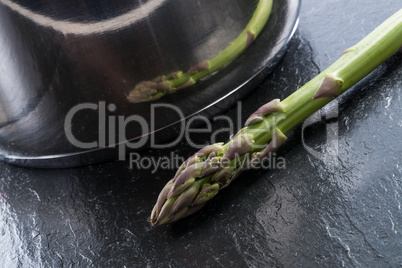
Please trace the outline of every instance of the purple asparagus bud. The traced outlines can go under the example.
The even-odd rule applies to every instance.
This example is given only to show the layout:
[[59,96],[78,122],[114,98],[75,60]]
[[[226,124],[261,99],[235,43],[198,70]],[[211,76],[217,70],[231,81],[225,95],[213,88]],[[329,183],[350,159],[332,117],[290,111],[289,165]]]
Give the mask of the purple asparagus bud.
[[266,157],[269,153],[274,152],[287,140],[287,137],[278,129],[275,130],[275,131],[272,139],[268,145],[258,156],[260,159]]
[[176,196],[180,194],[186,190],[188,188],[192,186],[195,181],[195,178],[193,178],[186,180],[183,184],[179,185],[170,195],[170,190],[167,197],[168,198],[170,198],[172,196]]
[[202,190],[200,192],[197,196],[193,203],[193,205],[199,205],[206,202],[214,197],[219,191],[220,187],[218,183],[215,183],[211,185],[209,184],[205,184],[202,186]]
[[234,170],[234,171],[231,178],[230,177],[228,181],[227,181],[225,185],[224,185],[219,189],[221,190],[229,186],[231,182],[232,182],[242,173],[245,168],[244,168],[241,166]]
[[137,84],[133,90],[128,94],[127,99],[131,102],[138,102],[147,101],[159,98],[160,94],[165,94],[170,91],[174,90],[171,82],[166,80],[165,76],[160,76],[151,81],[144,81]]
[[171,214],[177,213],[185,207],[187,207],[192,204],[193,200],[194,200],[198,193],[199,187],[200,189],[200,184],[198,183],[194,183],[193,185],[181,194],[178,197],[173,206],[171,210]]
[[215,157],[214,154],[210,154],[210,155],[204,162],[204,164],[202,174],[201,176],[204,177],[212,174],[216,172],[221,169],[222,169],[221,160],[222,157]]
[[159,214],[164,203],[167,199],[168,194],[173,184],[173,179],[167,183],[160,193],[157,200],[156,207],[156,214]]
[[344,82],[344,81],[331,74],[327,74],[322,81],[320,85],[313,98],[313,99],[326,98],[334,98],[338,97],[341,93],[341,89]]
[[188,72],[190,74],[194,74],[200,71],[204,71],[209,70],[210,66],[210,65],[209,61],[206,60],[202,62],[189,69]]
[[202,163],[196,163],[190,166],[186,167],[176,179],[173,184],[168,194],[168,198],[172,197],[176,189],[188,180],[191,179],[199,177],[202,173],[202,171],[204,163],[200,162]]
[[277,113],[284,112],[284,108],[279,99],[275,99],[267,103],[262,106],[248,118],[245,124],[245,126],[249,126],[249,125],[258,123],[262,121],[264,116],[265,116],[272,113]]
[[238,135],[239,135],[246,129],[248,128],[246,127],[244,127],[238,131],[235,135],[231,135],[230,139],[232,140],[236,139]]
[[249,30],[248,29],[247,33],[246,48],[255,40],[256,35]]
[[225,185],[229,181],[232,176],[235,169],[233,166],[229,166],[217,172],[212,176],[211,181],[215,181],[219,183],[221,185]]
[[183,89],[191,86],[195,84],[197,82],[192,78],[190,77],[185,83],[179,86],[174,89],[175,91]]
[[166,79],[176,79],[182,76],[183,74],[183,72],[181,71],[175,71],[177,72],[173,72],[167,75],[166,74]]
[[162,224],[168,221],[170,217],[169,217],[171,213],[171,210],[177,198],[178,197],[174,197],[166,200],[166,201],[161,209],[160,213],[156,215],[156,219],[153,225]]
[[355,50],[354,49],[352,46],[351,48],[349,48],[345,50],[342,52],[342,56],[347,54]]
[[223,152],[223,148],[222,147],[224,143],[217,143],[210,145],[206,146],[198,151],[195,155],[200,156],[200,157],[203,156],[220,151]]
[[185,162],[187,166],[191,165],[195,163],[201,158],[205,156],[215,156],[216,153],[222,153],[223,151],[223,147],[222,149],[223,143],[214,143],[216,144],[209,145],[201,149],[187,160]]
[[254,142],[253,137],[251,134],[242,134],[237,137],[229,147],[223,157],[230,160],[236,157],[236,155],[242,155],[244,154],[252,151]]

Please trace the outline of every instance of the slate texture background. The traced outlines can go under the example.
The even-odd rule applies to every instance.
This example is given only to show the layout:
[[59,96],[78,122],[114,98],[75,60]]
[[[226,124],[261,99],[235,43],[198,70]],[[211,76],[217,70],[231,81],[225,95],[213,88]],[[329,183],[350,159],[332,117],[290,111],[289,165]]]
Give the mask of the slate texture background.
[[[339,99],[338,103],[331,108],[330,113],[338,110],[339,115],[304,128],[305,143],[314,150],[324,153],[329,149],[338,148],[337,166],[326,163],[307,152],[302,142],[302,126],[297,127],[289,136],[289,140],[278,152],[278,156],[286,159],[286,169],[254,170],[246,172],[198,213],[177,223],[152,229],[146,220],[161,188],[174,173],[173,169],[155,171],[130,169],[128,161],[116,161],[80,168],[56,170],[39,170],[22,168],[0,163],[0,193],[7,192],[0,201],[0,267],[269,267],[402,267],[402,261],[402,102],[401,97],[402,57],[401,53],[388,61],[367,78]],[[376,1],[372,0],[333,0],[323,1],[303,0],[299,27],[284,58],[275,71],[250,95],[241,101],[244,116],[255,110],[266,100],[285,97],[327,67],[347,48],[353,45],[402,6],[399,0]],[[186,158],[195,151],[183,141],[171,150],[147,150],[140,153],[144,157],[164,157],[172,153]],[[329,127],[336,127],[338,140],[326,147],[326,134]],[[209,136],[202,134],[192,136],[195,141],[204,142]],[[236,118],[236,106],[224,114]],[[226,127],[221,121],[212,124],[215,130]],[[320,114],[324,118],[326,113],[322,110]]]

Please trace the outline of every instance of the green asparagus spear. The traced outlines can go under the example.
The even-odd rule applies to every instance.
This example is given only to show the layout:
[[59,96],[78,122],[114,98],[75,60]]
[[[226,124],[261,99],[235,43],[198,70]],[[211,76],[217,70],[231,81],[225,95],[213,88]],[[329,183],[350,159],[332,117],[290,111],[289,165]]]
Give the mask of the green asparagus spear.
[[226,66],[227,64],[238,56],[254,41],[261,31],[266,23],[270,15],[272,7],[272,0],[259,0],[257,7],[251,19],[245,28],[236,39],[231,42],[225,49],[213,58],[202,62],[191,68],[185,73],[178,71],[166,76],[161,76],[149,81],[144,81],[137,84],[127,97],[128,101],[136,103],[156,100],[165,95],[170,94],[182,89],[190,86],[196,83],[196,81]]
[[248,168],[273,151],[286,141],[285,133],[355,84],[401,48],[402,44],[402,8],[356,45],[346,50],[338,60],[309,82],[282,101],[276,99],[264,105],[249,117],[246,123],[246,127],[241,130],[226,144],[221,143],[208,146],[202,149],[182,164],[175,176],[162,190],[154,207],[149,221],[154,226],[178,220],[197,211],[223,188],[229,185],[239,174],[243,170]]

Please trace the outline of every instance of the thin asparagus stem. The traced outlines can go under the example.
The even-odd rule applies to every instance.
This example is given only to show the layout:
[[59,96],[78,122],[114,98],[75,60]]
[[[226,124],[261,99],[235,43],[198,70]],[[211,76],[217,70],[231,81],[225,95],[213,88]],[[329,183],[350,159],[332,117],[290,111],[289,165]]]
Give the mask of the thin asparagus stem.
[[164,95],[173,93],[177,91],[195,84],[200,79],[224,67],[230,62],[241,54],[258,36],[264,27],[271,13],[273,0],[259,0],[257,7],[245,29],[240,33],[238,37],[234,40],[221,52],[210,60],[206,60],[189,69],[186,73],[179,71],[166,76],[161,76],[149,81],[144,81],[136,85],[127,97],[128,101],[136,103],[150,101],[158,99]]
[[193,213],[198,210],[221,190],[226,187],[244,170],[252,166],[264,157],[278,148],[286,141],[285,133],[351,87],[399,50],[402,45],[402,8],[356,45],[346,50],[339,59],[309,82],[282,101],[276,99],[264,105],[249,117],[247,121],[248,126],[239,131],[227,144],[216,144],[205,147],[182,164],[175,176],[165,187],[160,195],[149,220],[153,226],[175,221]]

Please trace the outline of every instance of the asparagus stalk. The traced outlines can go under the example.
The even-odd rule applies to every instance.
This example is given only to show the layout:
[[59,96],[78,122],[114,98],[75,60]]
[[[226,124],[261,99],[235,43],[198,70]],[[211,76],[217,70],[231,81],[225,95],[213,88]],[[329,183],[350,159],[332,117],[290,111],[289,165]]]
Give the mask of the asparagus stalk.
[[189,69],[186,73],[179,71],[173,73],[165,76],[160,76],[150,81],[144,81],[137,84],[127,97],[128,101],[136,103],[156,100],[165,95],[170,94],[194,84],[200,79],[226,66],[231,61],[241,54],[257,37],[265,25],[270,15],[272,7],[272,0],[259,0],[257,7],[251,19],[245,28],[236,39],[231,42],[226,48],[213,58],[202,62]]
[[346,50],[338,60],[309,82],[282,101],[276,99],[264,105],[249,117],[246,123],[246,127],[241,130],[226,144],[220,143],[208,146],[202,149],[183,163],[172,180],[167,183],[160,194],[149,219],[150,223],[154,226],[178,220],[195,212],[201,208],[222,189],[228,186],[242,171],[259,162],[259,160],[274,151],[286,141],[285,133],[309,116],[351,87],[399,50],[402,45],[402,8],[356,45]]

